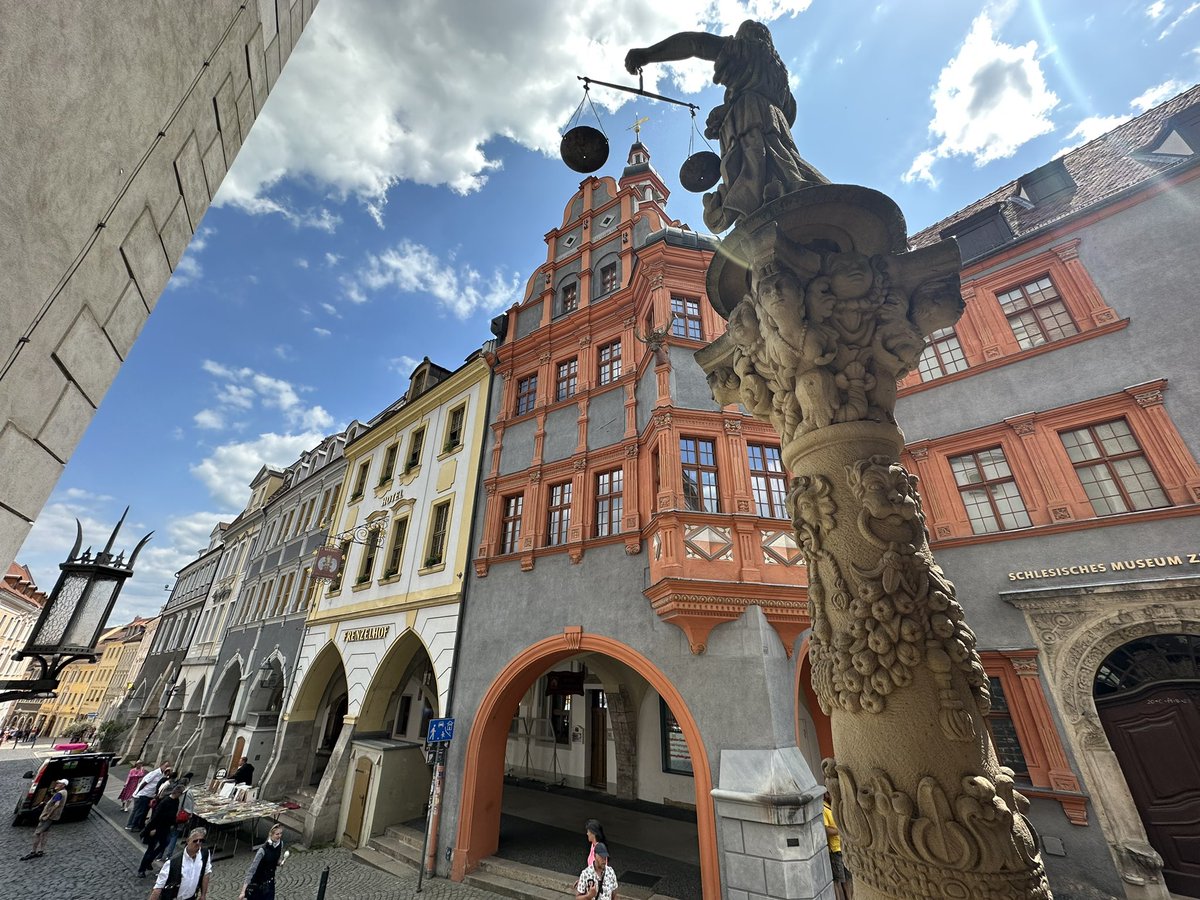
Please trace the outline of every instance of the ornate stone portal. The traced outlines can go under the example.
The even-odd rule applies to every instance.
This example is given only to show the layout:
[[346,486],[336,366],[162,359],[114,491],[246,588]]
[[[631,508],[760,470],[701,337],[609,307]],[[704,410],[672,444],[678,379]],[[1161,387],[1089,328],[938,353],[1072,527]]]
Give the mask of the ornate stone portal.
[[787,75],[764,26],[748,22],[732,37],[686,33],[629,53],[626,68],[695,56],[716,62],[715,80],[727,87],[726,102],[709,116],[709,132],[721,140],[723,184],[705,199],[705,220],[715,231],[734,225],[708,271],[708,299],[730,324],[726,333],[697,354],[716,399],[772,423],[781,437],[784,464],[795,475],[788,499],[796,534],[808,557],[813,687],[831,721],[836,757],[823,763],[857,897],[1002,900],[1051,897],[1023,797],[1013,790],[1012,772],[998,765],[983,718],[989,706],[988,682],[954,589],[931,556],[916,479],[898,463],[904,437],[895,422],[896,380],[916,366],[927,336],[961,316],[958,247],[951,241],[909,253],[904,218],[890,198],[868,188],[829,184],[797,155],[788,128],[795,118],[794,101],[778,88]]

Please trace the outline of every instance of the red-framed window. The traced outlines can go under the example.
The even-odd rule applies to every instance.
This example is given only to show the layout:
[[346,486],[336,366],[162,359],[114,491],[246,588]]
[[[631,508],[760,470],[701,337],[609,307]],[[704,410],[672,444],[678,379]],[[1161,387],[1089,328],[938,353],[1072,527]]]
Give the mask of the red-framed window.
[[556,368],[556,388],[555,395],[556,401],[562,401],[575,395],[577,388],[578,366],[578,358],[574,358],[559,363]]
[[617,266],[615,262],[604,265],[600,271],[601,289],[603,293],[609,293],[616,290],[618,286]]
[[974,534],[984,534],[1029,527],[1032,523],[1002,448],[996,447],[952,457],[948,459]]
[[967,369],[968,365],[961,344],[953,327],[947,327],[934,332],[929,336],[927,345],[918,362],[918,372],[922,381],[929,381]]
[[536,402],[538,375],[535,373],[518,380],[515,411],[515,415],[522,415],[533,411]]
[[524,498],[522,494],[506,496],[503,500],[503,508],[501,542],[501,553],[516,553],[520,545]]
[[672,332],[674,336],[697,340],[703,340],[703,331],[699,301],[693,299],[671,296],[671,311],[674,316],[672,323]]
[[622,370],[621,341],[617,340],[600,347],[598,351],[598,383],[602,385],[607,384],[619,378]]
[[568,481],[549,486],[549,501],[547,527],[547,546],[557,546],[567,543],[569,537],[571,514],[572,482]]
[[1080,332],[1049,274],[996,295],[1020,348],[1026,350],[1073,335]]
[[770,518],[788,518],[785,507],[786,485],[786,476],[782,464],[779,446],[748,443],[747,450],[752,490],[758,516]]
[[604,537],[620,533],[623,510],[623,470],[619,468],[614,470],[597,474],[596,501],[596,537]]
[[1124,418],[1060,432],[1064,447],[1096,515],[1101,516],[1171,506],[1170,502],[1141,447],[1132,432]]
[[708,512],[720,512],[718,475],[714,442],[708,439],[691,437],[680,437],[680,450],[684,499],[689,510]]

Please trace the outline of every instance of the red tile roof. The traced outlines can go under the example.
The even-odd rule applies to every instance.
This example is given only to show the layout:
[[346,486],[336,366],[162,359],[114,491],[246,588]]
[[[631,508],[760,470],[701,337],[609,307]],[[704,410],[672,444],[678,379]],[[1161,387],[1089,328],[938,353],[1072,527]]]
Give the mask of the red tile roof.
[[909,241],[914,248],[936,243],[943,232],[953,233],[953,225],[999,203],[1001,213],[1017,239],[1043,227],[1087,209],[1164,172],[1195,162],[1197,157],[1137,159],[1130,154],[1147,150],[1156,143],[1169,119],[1190,107],[1200,105],[1200,83],[1186,91],[1064,155],[1063,162],[1076,187],[1031,209],[1006,200],[1020,194],[1020,179],[1015,179],[950,216],[914,234]]

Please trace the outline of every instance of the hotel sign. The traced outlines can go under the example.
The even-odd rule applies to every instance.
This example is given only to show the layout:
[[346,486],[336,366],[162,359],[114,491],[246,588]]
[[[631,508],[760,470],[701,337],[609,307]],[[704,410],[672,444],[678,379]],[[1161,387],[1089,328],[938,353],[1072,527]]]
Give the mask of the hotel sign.
[[1087,562],[1066,566],[1059,566],[1008,572],[1007,576],[1009,581],[1022,581],[1114,572],[1138,571],[1152,569],[1200,566],[1200,553],[1185,553],[1139,558]]
[[350,629],[343,633],[343,639],[346,643],[362,641],[380,640],[386,638],[390,630],[390,625],[375,626]]

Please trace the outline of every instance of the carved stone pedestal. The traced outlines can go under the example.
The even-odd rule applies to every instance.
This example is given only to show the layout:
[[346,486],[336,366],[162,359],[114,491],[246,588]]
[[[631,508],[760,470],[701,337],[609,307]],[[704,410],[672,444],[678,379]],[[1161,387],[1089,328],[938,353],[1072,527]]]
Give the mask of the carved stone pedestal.
[[818,786],[798,748],[721,751],[719,787],[713,791],[723,850],[722,866],[729,900],[753,900],[809,898],[831,900],[834,896],[822,814],[823,789]]

